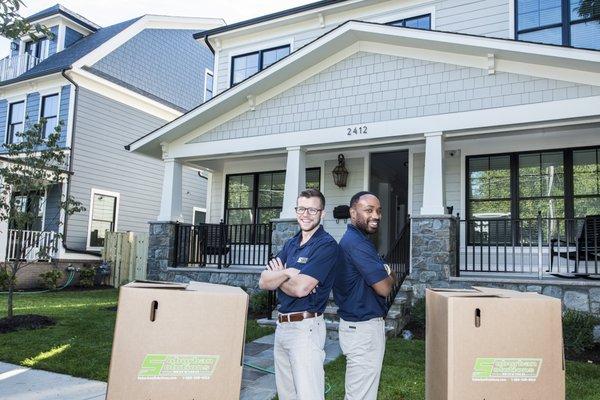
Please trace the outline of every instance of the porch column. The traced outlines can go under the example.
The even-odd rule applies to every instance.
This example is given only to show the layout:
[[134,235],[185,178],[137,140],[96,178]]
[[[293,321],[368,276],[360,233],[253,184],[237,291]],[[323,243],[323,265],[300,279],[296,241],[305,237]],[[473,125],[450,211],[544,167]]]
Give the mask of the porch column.
[[425,157],[424,175],[423,200],[420,215],[445,215],[445,209],[443,171],[443,159],[444,155],[443,146],[443,132],[425,133],[426,146]]
[[157,221],[176,221],[180,219],[182,214],[182,164],[174,159],[170,158],[166,158],[164,161],[164,173],[160,212]]
[[305,150],[298,146],[287,148],[287,158],[283,205],[280,218],[285,219],[295,219],[296,217],[294,209],[299,192],[305,188],[306,177],[305,168]]

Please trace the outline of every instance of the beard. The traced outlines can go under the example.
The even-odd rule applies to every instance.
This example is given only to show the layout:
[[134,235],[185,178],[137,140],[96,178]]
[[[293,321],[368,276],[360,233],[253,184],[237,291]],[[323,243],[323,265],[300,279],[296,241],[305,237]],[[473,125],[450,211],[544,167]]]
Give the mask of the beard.
[[369,218],[371,219],[358,220],[356,221],[355,226],[364,233],[367,234],[372,234],[377,233],[377,232],[379,228],[379,224],[375,227],[372,226],[368,223],[375,221],[379,223],[380,219]]

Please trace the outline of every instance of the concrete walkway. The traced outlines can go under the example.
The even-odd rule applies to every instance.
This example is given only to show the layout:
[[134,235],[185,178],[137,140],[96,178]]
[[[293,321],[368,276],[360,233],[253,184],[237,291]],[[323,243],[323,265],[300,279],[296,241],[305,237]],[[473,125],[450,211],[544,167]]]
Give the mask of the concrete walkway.
[[[5,400],[104,400],[106,391],[106,383],[79,378],[61,374],[26,368],[6,363],[0,362],[0,399]],[[275,379],[273,374],[244,366],[240,400],[270,400],[276,395]],[[268,335],[247,344],[245,348],[244,362],[270,371],[274,371],[273,358],[273,347],[274,335]],[[326,364],[339,356],[341,351],[337,340],[327,339],[325,348],[326,352]]]

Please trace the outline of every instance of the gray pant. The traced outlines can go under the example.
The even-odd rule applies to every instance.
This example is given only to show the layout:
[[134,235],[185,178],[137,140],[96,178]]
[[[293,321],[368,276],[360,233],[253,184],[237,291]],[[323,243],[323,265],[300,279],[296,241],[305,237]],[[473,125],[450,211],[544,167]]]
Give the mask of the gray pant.
[[367,321],[351,322],[340,319],[339,332],[339,338],[341,349],[347,360],[345,380],[345,400],[376,400],[385,348],[385,322],[383,318],[375,318]]
[[310,318],[297,322],[278,322],[275,334],[274,353],[275,375],[278,395],[280,400],[324,400],[324,370],[323,365],[325,358],[324,346],[326,335],[326,327],[322,316]]

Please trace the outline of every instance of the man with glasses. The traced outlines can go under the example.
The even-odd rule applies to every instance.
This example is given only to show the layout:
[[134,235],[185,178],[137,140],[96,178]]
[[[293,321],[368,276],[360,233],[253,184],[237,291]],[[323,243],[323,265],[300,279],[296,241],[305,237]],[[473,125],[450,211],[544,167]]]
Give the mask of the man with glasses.
[[281,252],[271,261],[261,275],[259,288],[269,290],[277,290],[278,301],[280,305],[274,345],[274,354],[276,385],[280,400],[313,400],[324,399],[324,372],[323,365],[325,357],[324,347],[326,335],[326,327],[323,318],[323,313],[330,294],[341,257],[338,244],[320,225],[324,215],[325,199],[321,192],[315,189],[306,189],[299,194],[295,210],[300,231],[285,243]]
[[351,222],[340,242],[340,247],[345,261],[337,276],[333,290],[340,320],[339,329],[340,346],[347,360],[345,383],[345,400],[376,400],[385,348],[385,317],[388,311],[386,298],[390,293],[395,282],[395,278],[389,267],[378,254],[375,246],[367,236],[378,231],[381,215],[381,207],[379,199],[372,193],[364,191],[354,195],[350,202],[350,212]]

